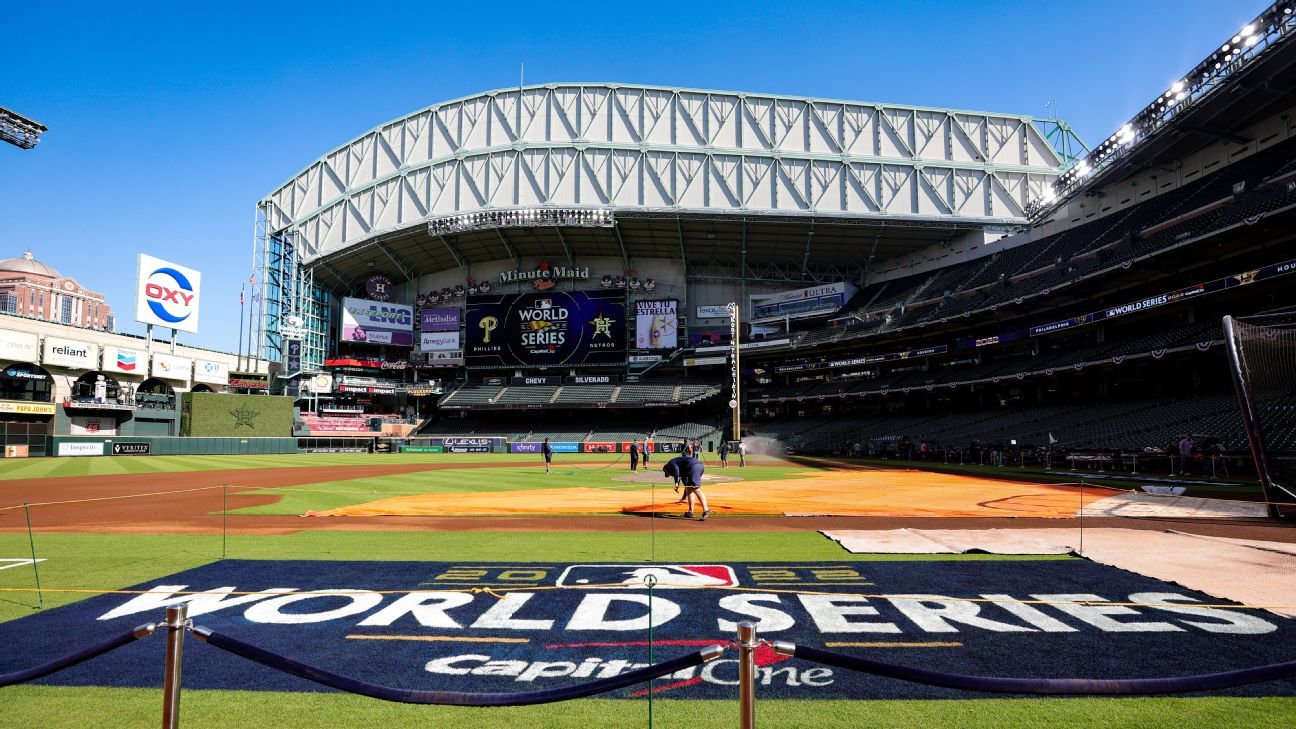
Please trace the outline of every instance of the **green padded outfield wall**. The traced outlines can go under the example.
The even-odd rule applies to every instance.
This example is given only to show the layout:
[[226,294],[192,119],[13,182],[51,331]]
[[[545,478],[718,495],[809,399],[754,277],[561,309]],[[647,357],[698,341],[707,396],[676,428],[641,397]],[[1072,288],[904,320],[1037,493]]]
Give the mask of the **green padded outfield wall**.
[[180,436],[192,437],[287,437],[292,435],[293,419],[293,398],[277,396],[203,393],[183,393],[182,398]]

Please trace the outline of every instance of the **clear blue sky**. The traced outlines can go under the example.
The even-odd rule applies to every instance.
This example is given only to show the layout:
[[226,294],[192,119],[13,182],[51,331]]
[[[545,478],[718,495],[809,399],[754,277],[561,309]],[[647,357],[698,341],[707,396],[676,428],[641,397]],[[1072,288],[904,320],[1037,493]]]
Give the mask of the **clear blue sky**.
[[474,3],[215,3],[196,11],[183,4],[37,3],[7,9],[0,33],[6,59],[0,103],[46,124],[51,130],[34,152],[0,145],[0,256],[20,255],[24,249],[109,298],[121,331],[138,332],[130,299],[136,253],[145,252],[202,270],[206,292],[200,333],[181,340],[233,352],[238,342],[238,290],[250,273],[254,203],[323,153],[376,125],[432,103],[518,82],[519,61],[525,61],[527,82],[608,81],[737,90],[1044,115],[1049,100],[1090,144],[1111,132],[1266,6],[1263,0],[1096,0],[1089,2],[750,2],[711,6],[701,3],[510,4],[498,1]]

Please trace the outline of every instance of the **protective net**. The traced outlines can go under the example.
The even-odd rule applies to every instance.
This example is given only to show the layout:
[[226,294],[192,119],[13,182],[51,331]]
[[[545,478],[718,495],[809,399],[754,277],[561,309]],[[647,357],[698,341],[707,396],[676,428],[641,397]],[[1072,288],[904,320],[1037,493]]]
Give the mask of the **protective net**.
[[1245,321],[1226,316],[1223,321],[1230,366],[1239,399],[1243,422],[1271,514],[1275,516],[1296,514],[1296,311],[1248,317]]

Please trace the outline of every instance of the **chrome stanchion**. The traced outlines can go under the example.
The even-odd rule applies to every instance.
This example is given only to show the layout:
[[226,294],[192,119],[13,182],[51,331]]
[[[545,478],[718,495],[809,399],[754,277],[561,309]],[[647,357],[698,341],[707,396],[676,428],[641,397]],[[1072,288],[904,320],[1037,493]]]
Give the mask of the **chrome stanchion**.
[[756,627],[752,622],[741,622],[737,626],[739,657],[740,729],[753,729],[755,722],[755,693],[756,671],[754,653],[757,646]]
[[165,660],[164,681],[163,729],[178,729],[179,723],[182,659],[184,634],[188,626],[187,613],[187,603],[167,608],[164,626],[167,630],[167,643]]

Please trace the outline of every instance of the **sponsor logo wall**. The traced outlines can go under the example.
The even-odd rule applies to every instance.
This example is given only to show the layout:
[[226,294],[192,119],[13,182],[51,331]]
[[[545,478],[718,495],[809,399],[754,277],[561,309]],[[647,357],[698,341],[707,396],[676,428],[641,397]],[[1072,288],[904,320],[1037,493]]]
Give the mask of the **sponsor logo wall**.
[[193,367],[193,361],[187,358],[163,353],[154,353],[152,359],[152,376],[159,378],[185,382],[189,381]]
[[132,375],[146,376],[148,359],[145,351],[113,346],[105,346],[102,352],[101,363],[101,369],[107,372]]
[[10,361],[33,362],[38,361],[40,352],[38,337],[31,333],[0,330],[0,360]]
[[[111,634],[157,618],[166,605],[187,603],[194,622],[263,648],[377,683],[464,692],[508,692],[549,689],[618,675],[646,663],[650,617],[658,662],[733,639],[737,622],[753,620],[764,638],[817,646],[836,643],[886,643],[885,659],[933,670],[975,675],[1145,677],[1217,672],[1289,660],[1296,622],[1260,611],[1200,607],[1215,598],[1137,575],[1079,560],[962,562],[956,571],[946,562],[847,562],[620,564],[484,563],[224,560],[133,586],[143,594],[104,594],[0,624],[0,673],[27,667],[31,656],[62,655],[75,648],[78,634]],[[759,694],[772,699],[968,698],[964,693],[874,677],[765,652],[757,651]],[[184,659],[186,688],[327,691],[321,687],[215,650],[195,650]],[[162,652],[143,644],[112,652],[44,679],[54,685],[156,687]],[[733,648],[716,660],[656,682],[654,697],[734,700],[738,668]],[[1296,695],[1292,682],[1272,682],[1246,688],[1246,695]],[[455,641],[359,640],[353,637],[453,636]],[[642,698],[644,685],[608,693],[608,698]],[[833,648],[875,658],[876,653],[859,646]],[[644,583],[649,576],[657,582],[650,602]],[[488,595],[501,582],[517,589]]]
[[636,328],[636,348],[641,349],[675,349],[678,345],[678,302],[674,300],[663,300],[659,301],[634,301]]
[[42,364],[62,367],[72,369],[82,369],[93,370],[97,368],[99,356],[98,345],[86,342],[52,337],[45,337],[42,353]]
[[467,364],[471,367],[490,367],[562,365],[624,364],[626,356],[625,294],[617,290],[566,292],[552,290],[541,293],[469,297],[466,331]]
[[196,270],[141,253],[138,264],[136,302],[136,320],[143,323],[194,333],[198,332],[201,274]]
[[413,333],[414,316],[412,307],[400,304],[346,297],[342,301],[341,330],[341,341],[380,344],[408,347],[413,345]]

